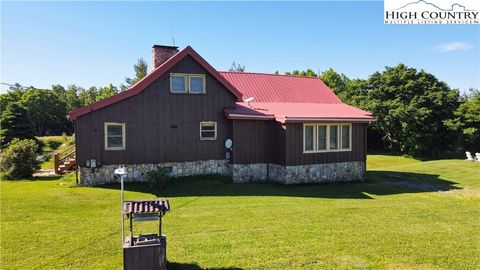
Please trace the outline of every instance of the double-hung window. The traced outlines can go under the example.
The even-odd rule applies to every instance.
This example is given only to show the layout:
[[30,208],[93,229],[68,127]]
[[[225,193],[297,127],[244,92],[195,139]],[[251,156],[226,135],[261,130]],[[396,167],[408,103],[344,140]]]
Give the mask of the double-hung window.
[[194,74],[174,73],[170,73],[170,91],[173,93],[186,93],[197,94],[206,93],[206,79],[205,74]]
[[200,140],[216,140],[217,134],[217,124],[216,122],[208,121],[203,121],[205,122],[200,122]]
[[304,147],[303,151],[306,153],[337,151],[351,151],[351,124],[324,124],[304,124],[303,130],[304,132],[303,142]]
[[125,150],[126,148],[126,140],[125,127],[125,123],[119,123],[107,122],[104,127],[105,131],[104,130],[105,138],[105,150]]

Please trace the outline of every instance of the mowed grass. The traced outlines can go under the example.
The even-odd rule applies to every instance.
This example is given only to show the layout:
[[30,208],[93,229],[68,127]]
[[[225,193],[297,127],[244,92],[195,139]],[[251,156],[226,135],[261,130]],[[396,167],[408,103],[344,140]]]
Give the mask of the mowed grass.
[[[233,184],[214,176],[193,177],[173,180],[165,191],[155,194],[142,184],[127,184],[126,199],[162,196],[170,200],[172,210],[164,217],[164,230],[168,243],[167,256],[172,269],[480,269],[480,164],[458,160],[420,161],[403,157],[372,155],[368,157],[368,181],[361,183],[286,186],[270,184]],[[122,260],[120,221],[120,193],[117,185],[102,187],[74,187],[74,174],[67,177],[18,181],[1,181],[1,269],[122,269]],[[142,223],[135,231],[156,232],[156,223]]]

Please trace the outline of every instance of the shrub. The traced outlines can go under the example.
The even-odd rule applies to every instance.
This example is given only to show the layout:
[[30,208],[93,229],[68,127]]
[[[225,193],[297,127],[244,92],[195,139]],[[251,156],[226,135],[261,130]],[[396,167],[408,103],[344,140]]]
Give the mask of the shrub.
[[43,153],[41,159],[42,162],[48,162],[51,158],[52,157],[50,153]]
[[67,135],[65,144],[68,146],[74,145],[75,143],[75,134],[71,135],[73,136],[68,136]]
[[57,148],[63,144],[61,140],[62,139],[47,139],[45,142],[47,146],[51,148],[52,150],[56,150]]
[[38,146],[35,140],[29,139],[22,140],[15,138],[10,142],[5,150],[1,153],[0,162],[0,171],[5,174],[6,179],[13,179],[26,178],[31,177],[34,172],[40,168],[39,162],[36,159],[36,153]]
[[147,182],[150,188],[155,189],[164,189],[170,177],[169,176],[171,169],[166,167],[157,167],[157,170],[151,171],[147,173]]

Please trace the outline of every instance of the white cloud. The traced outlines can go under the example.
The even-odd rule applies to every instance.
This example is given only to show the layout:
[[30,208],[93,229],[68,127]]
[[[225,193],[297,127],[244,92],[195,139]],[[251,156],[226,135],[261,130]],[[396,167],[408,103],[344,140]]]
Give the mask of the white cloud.
[[460,50],[466,50],[470,49],[474,47],[473,45],[467,42],[452,42],[450,43],[441,44],[437,46],[436,45],[436,50],[440,52],[441,53],[446,53],[455,51]]

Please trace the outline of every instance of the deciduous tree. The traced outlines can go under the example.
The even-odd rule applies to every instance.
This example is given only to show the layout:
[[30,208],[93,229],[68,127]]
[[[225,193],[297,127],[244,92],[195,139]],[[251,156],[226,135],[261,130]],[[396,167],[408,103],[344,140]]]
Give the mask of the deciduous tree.
[[37,135],[55,135],[64,132],[71,133],[71,124],[67,119],[67,110],[65,105],[53,91],[40,89],[30,88],[22,96],[21,102],[27,109],[29,118],[35,129]]

